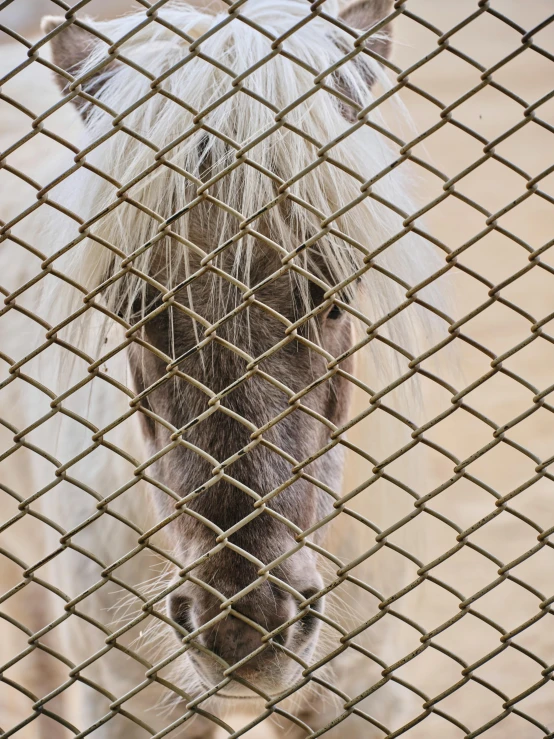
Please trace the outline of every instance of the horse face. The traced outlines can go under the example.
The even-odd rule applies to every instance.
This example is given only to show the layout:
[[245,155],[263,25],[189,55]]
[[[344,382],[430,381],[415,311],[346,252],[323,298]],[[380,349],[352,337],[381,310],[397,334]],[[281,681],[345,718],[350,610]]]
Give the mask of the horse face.
[[[271,279],[279,263],[261,248],[252,264],[251,284],[264,284],[249,302],[224,276],[204,273],[176,294],[173,306],[151,297],[141,344],[131,348],[130,363],[136,387],[143,395],[143,427],[153,455],[165,451],[152,465],[153,477],[176,494],[157,493],[159,515],[173,520],[167,527],[171,543],[184,567],[182,583],[168,598],[168,613],[176,624],[178,639],[195,630],[200,648],[189,650],[190,661],[203,683],[214,684],[223,678],[223,669],[239,663],[232,676],[275,690],[290,682],[301,668],[285,651],[305,660],[312,655],[321,625],[317,614],[325,606],[317,594],[323,585],[315,553],[302,535],[332,510],[333,497],[316,483],[339,492],[342,467],[341,447],[331,445],[331,430],[345,422],[351,385],[342,373],[351,369],[349,358],[340,363],[341,372],[328,370],[329,358],[341,355],[352,346],[351,316],[333,304],[292,332],[289,327],[323,302],[323,289],[314,283],[309,286],[310,305],[299,299],[297,287],[287,274]],[[157,279],[165,279],[163,267]],[[164,357],[177,357],[170,364]]]
[[[223,672],[239,681],[255,680],[255,686],[271,691],[281,689],[300,673],[300,663],[310,659],[318,639],[321,583],[311,529],[332,510],[333,497],[328,491],[339,490],[342,467],[341,447],[330,434],[344,423],[348,407],[350,358],[335,366],[332,359],[346,353],[353,343],[350,315],[328,303],[307,325],[291,326],[324,301],[323,283],[331,285],[341,279],[330,274],[309,284],[298,299],[298,272],[283,270],[282,254],[277,257],[266,244],[252,244],[251,269],[246,283],[256,290],[245,298],[236,279],[227,279],[235,272],[237,250],[222,251],[221,260],[200,266],[193,248],[185,275],[175,275],[163,261],[152,262],[147,278],[146,298],[134,313],[141,322],[129,351],[129,363],[136,391],[141,394],[143,431],[153,456],[148,474],[157,482],[158,511],[182,569],[166,605],[180,639],[193,630],[195,640],[186,657],[203,685],[221,680]],[[97,36],[63,19],[45,19],[44,32],[63,29],[52,36],[52,54],[55,65],[65,72],[61,84],[63,91],[98,43]],[[98,75],[88,74],[81,85],[85,95],[74,98],[88,126],[95,109],[89,100],[113,88],[116,108],[125,89],[116,85],[127,64],[114,59]],[[343,11],[341,21],[366,30],[392,10],[391,0],[360,0]],[[207,212],[180,235],[200,246],[206,255],[226,241],[224,235],[209,233]],[[329,81],[342,94],[358,99],[341,66]],[[174,216],[186,199],[172,201],[158,202],[172,228],[178,229]],[[381,55],[388,55],[389,40],[380,33],[364,41]],[[291,233],[290,244],[269,229],[267,236],[289,252],[305,240]],[[351,110],[335,100],[328,114],[356,121]],[[346,196],[342,190],[329,199],[328,213],[334,212]],[[196,271],[198,276],[179,291],[173,287]],[[125,122],[137,117],[137,130],[142,130],[142,105]],[[130,252],[152,237],[151,232],[127,247]],[[357,83],[357,90],[373,84],[372,74]],[[184,248],[167,237],[166,252]],[[279,173],[281,183],[299,172]],[[164,244],[156,235],[156,251],[162,253]],[[297,166],[287,152],[285,166]],[[183,122],[179,119],[174,138],[182,132]],[[276,195],[273,191],[262,201],[263,207]],[[164,83],[174,83],[180,75],[172,74]],[[201,206],[191,210],[191,220],[198,216]],[[159,111],[151,113],[151,122],[159,119]],[[130,228],[118,235],[128,240]],[[196,158],[201,171],[203,152]]]

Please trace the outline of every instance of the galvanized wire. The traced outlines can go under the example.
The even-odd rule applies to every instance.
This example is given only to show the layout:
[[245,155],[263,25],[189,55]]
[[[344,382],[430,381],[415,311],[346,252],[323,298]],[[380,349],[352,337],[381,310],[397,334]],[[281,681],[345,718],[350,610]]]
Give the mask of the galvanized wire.
[[[54,327],[20,303],[19,298],[50,275],[67,282],[55,261],[85,238],[96,239],[91,227],[105,212],[84,220],[51,196],[54,186],[84,167],[118,188],[110,212],[124,202],[145,209],[128,191],[147,173],[128,183],[117,182],[88,163],[86,155],[120,131],[147,145],[161,168],[178,141],[160,149],[126,124],[126,117],[154,95],[168,96],[162,82],[174,69],[157,79],[121,52],[122,44],[146,25],[159,22],[189,44],[189,55],[213,64],[230,76],[234,92],[248,93],[248,77],[254,69],[239,75],[202,51],[203,37],[192,39],[157,13],[169,0],[136,0],[144,9],[144,20],[115,43],[83,20],[80,14],[90,0],[71,6],[59,0],[51,0],[64,14],[64,22],[34,43],[4,25],[0,30],[27,49],[27,59],[5,75],[2,85],[36,63],[67,79],[67,92],[51,108],[38,114],[2,91],[0,98],[28,117],[31,129],[1,155],[0,167],[36,190],[36,201],[0,227],[0,242],[9,241],[41,260],[41,270],[13,292],[0,286],[5,302],[0,317],[17,311],[42,327],[43,343],[18,362],[0,349],[0,359],[9,369],[1,390],[19,379],[47,396],[51,409],[25,428],[17,428],[1,417],[0,423],[13,437],[13,444],[0,458],[1,462],[23,448],[53,464],[54,477],[26,499],[0,481],[0,490],[17,501],[18,513],[1,525],[0,533],[27,516],[37,519],[55,532],[60,544],[44,561],[24,562],[7,549],[0,552],[21,570],[21,581],[0,597],[0,605],[34,583],[65,601],[64,614],[35,633],[3,612],[0,616],[28,636],[28,647],[0,668],[0,680],[33,700],[32,712],[1,736],[16,736],[42,714],[82,738],[120,714],[158,739],[198,714],[236,738],[271,715],[282,715],[313,737],[324,735],[331,725],[314,732],[300,717],[280,705],[286,697],[312,681],[339,698],[342,708],[331,724],[335,726],[355,714],[390,738],[400,736],[433,714],[457,728],[466,739],[479,736],[513,713],[550,738],[554,731],[521,707],[521,702],[551,680],[554,668],[547,660],[518,643],[518,635],[551,613],[554,596],[542,593],[513,572],[518,565],[551,544],[554,527],[545,528],[510,505],[514,499],[542,478],[554,481],[549,468],[554,458],[543,459],[511,438],[507,433],[541,408],[554,412],[548,397],[554,386],[541,390],[503,364],[508,358],[536,341],[554,342],[544,327],[554,316],[534,317],[505,296],[505,288],[532,270],[554,271],[541,257],[554,241],[536,249],[502,225],[501,218],[534,194],[553,205],[554,199],[540,187],[554,165],[533,177],[496,151],[499,144],[532,123],[554,134],[554,128],[541,118],[541,106],[554,97],[554,90],[537,100],[526,100],[495,79],[495,73],[528,48],[554,63],[554,57],[533,39],[554,17],[526,30],[484,0],[477,1],[475,11],[445,32],[414,12],[408,0],[396,0],[390,15],[361,35],[326,12],[325,0],[315,0],[299,27],[319,17],[349,33],[353,40],[342,61],[325,70],[313,69],[286,51],[282,43],[297,27],[278,39],[240,11],[246,0],[224,0],[229,14],[209,35],[231,22],[248,24],[271,42],[271,51],[261,64],[283,53],[314,76],[312,94],[323,88],[354,110],[349,135],[363,125],[374,126],[368,114],[391,96],[406,90],[423,97],[436,109],[435,123],[408,142],[382,130],[397,148],[397,159],[367,180],[348,168],[346,172],[360,183],[360,197],[333,215],[321,214],[321,228],[312,243],[329,233],[343,236],[334,221],[363,198],[378,198],[372,187],[403,161],[423,168],[442,181],[442,192],[415,213],[402,212],[395,203],[384,203],[402,216],[402,230],[372,251],[361,243],[349,241],[363,254],[363,264],[346,282],[353,282],[376,265],[373,259],[408,233],[418,234],[444,252],[444,267],[421,283],[412,286],[396,275],[386,274],[405,290],[405,299],[393,312],[374,321],[341,300],[340,307],[365,323],[366,336],[338,359],[297,332],[322,306],[293,323],[281,315],[287,341],[295,338],[323,356],[328,368],[320,383],[339,375],[355,383],[367,394],[369,407],[340,427],[319,416],[330,430],[330,443],[309,459],[294,459],[265,439],[263,433],[291,412],[315,413],[301,402],[314,385],[295,393],[258,366],[283,347],[279,345],[257,358],[227,342],[226,347],[248,363],[240,383],[256,373],[288,395],[288,410],[261,428],[234,413],[233,417],[251,431],[251,442],[240,454],[263,444],[291,464],[293,476],[282,488],[304,476],[335,499],[333,513],[306,532],[266,505],[281,489],[262,496],[247,490],[254,501],[251,513],[226,532],[203,519],[216,535],[216,545],[185,568],[174,559],[180,579],[150,598],[139,592],[117,574],[120,567],[143,551],[170,558],[151,538],[182,514],[197,492],[182,497],[151,476],[151,463],[182,443],[188,427],[217,411],[232,414],[221,402],[230,388],[217,393],[201,386],[209,398],[205,412],[180,429],[142,407],[140,411],[171,430],[171,444],[142,462],[106,440],[108,432],[137,412],[150,389],[137,396],[103,371],[105,361],[137,339],[140,326],[128,326],[117,314],[101,309],[126,330],[122,342],[97,360],[59,338],[60,330],[99,305],[94,301],[104,288],[127,274],[143,251],[165,236],[180,237],[170,228],[178,213],[166,219],[148,210],[158,224],[158,237],[128,256],[112,247],[121,267],[93,292],[71,282],[83,295],[81,308]],[[236,730],[202,704],[236,678],[237,665],[225,665],[225,679],[196,699],[159,674],[166,665],[191,648],[206,650],[196,638],[224,615],[246,620],[233,606],[242,594],[221,602],[221,615],[184,637],[181,649],[153,664],[119,639],[152,616],[175,626],[160,607],[167,595],[188,580],[207,586],[193,577],[196,567],[226,545],[257,566],[258,578],[251,587],[270,581],[291,591],[273,572],[280,560],[267,565],[228,540],[231,534],[264,512],[288,525],[299,547],[309,547],[328,560],[337,574],[325,593],[349,582],[379,598],[378,613],[350,632],[328,616],[324,617],[340,636],[340,646],[311,666],[287,651],[302,667],[302,680],[275,698],[253,683],[247,686],[265,700],[265,709],[249,726]],[[378,56],[397,82],[366,109],[327,84],[341,65],[361,54],[377,55],[365,43],[401,15],[437,36],[435,50],[406,69]],[[84,90],[85,77],[74,77],[40,54],[46,43],[71,25],[85,30],[107,45],[104,60],[94,71],[99,72],[116,59],[149,79],[151,91],[119,114]],[[373,341],[384,341],[377,330],[415,303],[448,322],[449,337],[415,357],[388,338],[388,345],[408,359],[408,370],[387,387],[376,391],[341,368],[341,362]],[[459,261],[460,255],[493,231],[527,251],[529,264],[497,285]],[[484,88],[491,88],[511,99],[521,110],[520,121],[491,141],[456,118],[458,107]],[[520,37],[520,45],[489,69],[456,48],[456,34],[485,15],[511,27]],[[338,444],[355,451],[372,465],[372,477],[342,498],[303,469]],[[506,167],[521,179],[521,195],[492,213],[456,188],[458,182],[490,159]],[[475,69],[481,81],[448,106],[412,81],[414,73],[435,58],[453,55]],[[420,297],[422,289],[447,273],[458,270],[485,286],[488,298],[461,319],[453,320]],[[113,128],[83,151],[49,128],[49,117],[76,99],[101,108],[113,118]],[[420,218],[450,197],[458,200],[485,218],[485,228],[455,251],[425,230]],[[532,406],[501,426],[471,405],[468,394],[493,376],[503,374],[532,393]],[[464,332],[467,323],[496,303],[514,311],[529,324],[528,336],[499,356]],[[40,207],[54,208],[78,223],[80,237],[50,257],[18,236],[11,230]],[[376,459],[344,438],[345,432],[379,408],[409,428],[411,441],[382,460]],[[475,140],[482,154],[451,178],[414,152],[414,148],[445,126],[453,126]],[[101,429],[63,405],[67,398],[97,378],[112,384],[129,397],[129,413]],[[74,165],[44,186],[9,163],[11,155],[40,133],[72,152]],[[420,426],[387,404],[387,395],[417,375],[450,392],[450,407]],[[535,467],[533,476],[503,496],[473,472],[471,464],[503,443],[525,455]],[[505,563],[476,543],[471,536],[502,513],[516,517],[535,532],[537,544],[516,559]],[[392,474],[390,466],[413,448],[423,445],[444,457],[453,468],[450,479],[423,496]],[[388,537],[415,518],[428,515],[454,530],[457,543],[431,562],[423,562]],[[27,363],[54,344],[85,360],[89,370],[77,385],[58,395],[26,372]],[[175,500],[175,512],[145,531],[113,510],[109,504],[140,483],[153,484]],[[417,578],[386,599],[352,571],[383,548],[392,549],[417,566]],[[425,362],[454,341],[465,343],[484,355],[491,369],[461,390],[425,368]],[[88,429],[91,445],[65,464],[26,439],[29,433],[61,413]],[[73,542],[75,535],[106,515],[116,518],[136,532],[136,548],[109,564]],[[381,479],[393,484],[413,499],[413,510],[383,530],[349,506],[358,495]],[[354,640],[385,617],[407,623],[420,634],[420,645],[393,664],[384,663]],[[31,505],[65,480],[96,499],[96,513],[71,530],[65,530]],[[427,581],[458,599],[458,613],[429,631],[394,608],[398,600]],[[536,600],[536,615],[509,631],[479,611],[479,600],[507,580],[525,588]],[[71,469],[101,446],[126,459],[135,470],[129,481],[106,497],[82,483]],[[41,577],[40,568],[66,550],[78,551],[101,568],[101,579],[73,599]],[[466,530],[433,508],[431,502],[463,478],[492,496],[492,511]],[[517,695],[509,696],[476,672],[482,665],[507,650],[517,650],[539,665],[541,678]],[[362,710],[361,702],[389,682],[401,685],[419,697],[422,711],[405,725],[393,731]],[[426,433],[457,411],[472,415],[490,428],[490,440],[463,460],[430,438]],[[348,516],[367,526],[373,540],[367,551],[347,563],[309,538],[312,532],[339,516]],[[470,613],[499,632],[496,647],[470,664],[435,639]],[[316,671],[346,650],[355,650],[377,663],[382,678],[350,697]],[[50,694],[38,698],[8,676],[9,669],[35,651],[45,651],[66,666],[67,679]],[[78,681],[107,697],[111,709],[95,726],[79,730],[48,705]],[[479,591],[467,596],[436,575],[436,568],[463,549],[470,549],[493,564],[498,576]],[[105,647],[75,665],[63,653],[46,645],[41,639],[71,617],[84,620],[105,634]],[[459,666],[459,679],[437,695],[429,695],[399,675],[399,669],[429,649],[440,652]],[[84,669],[113,649],[121,651],[142,666],[144,681],[119,698],[83,674]],[[502,700],[502,711],[472,731],[439,704],[472,680]],[[143,605],[140,613],[114,630],[84,612],[79,606],[108,582],[133,594]],[[183,698],[186,708],[177,720],[158,733],[125,705],[154,682]],[[238,486],[231,467],[239,453],[219,462],[188,442],[188,446],[213,465],[206,488],[224,479]],[[242,292],[240,310],[253,305],[270,312],[247,285],[219,270],[218,274]],[[318,146],[317,159],[296,178],[324,162],[346,167],[332,158],[336,141],[311,142]],[[276,124],[308,139],[308,135],[287,123],[286,114],[304,101],[298,99],[284,111],[263,100],[274,113]],[[234,315],[230,312],[213,325],[205,321],[198,351],[216,340],[217,327]],[[298,253],[278,247],[282,266],[273,278],[300,268],[294,261]],[[209,199],[225,211],[230,207],[209,194],[211,183],[197,182],[197,203]],[[167,365],[166,382],[179,375],[179,362],[149,346]],[[257,234],[253,218],[237,213],[241,221],[237,238]],[[216,251],[202,254],[201,268],[193,278],[215,268]],[[302,616],[324,592],[305,598],[295,591]],[[209,110],[192,110],[187,100],[170,99],[195,115],[200,127]],[[241,163],[247,162],[249,147],[228,140]],[[327,289],[325,307],[337,298],[345,283]],[[255,624],[266,642],[291,625],[299,616],[270,634]],[[174,304],[175,290],[163,290],[163,306]],[[154,278],[141,273],[142,280],[160,289]],[[291,185],[280,183],[279,195]],[[217,176],[229,173],[235,162]]]

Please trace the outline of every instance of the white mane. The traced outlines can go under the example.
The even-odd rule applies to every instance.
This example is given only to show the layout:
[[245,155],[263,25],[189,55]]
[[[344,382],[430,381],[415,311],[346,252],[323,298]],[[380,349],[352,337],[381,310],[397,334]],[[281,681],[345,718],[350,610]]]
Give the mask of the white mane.
[[[323,83],[339,92],[338,96],[322,89],[308,96],[315,83],[313,69],[320,73],[335,65],[352,45],[353,38],[325,20],[316,18],[293,32],[281,44],[284,54],[272,52],[272,39],[285,34],[309,12],[303,0],[249,0],[239,11],[271,34],[267,36],[236,17],[190,50],[190,44],[228,18],[228,13],[213,15],[180,3],[157,11],[165,25],[152,21],[119,46],[120,54],[149,72],[150,77],[119,61],[105,71],[100,91],[93,94],[116,115],[132,108],[120,121],[122,129],[107,137],[114,129],[113,117],[96,106],[90,113],[84,146],[107,136],[103,142],[87,154],[87,162],[113,178],[112,182],[82,167],[57,189],[55,198],[86,220],[104,212],[88,229],[97,240],[85,239],[54,261],[55,267],[91,291],[118,268],[124,255],[140,252],[132,262],[133,268],[148,276],[153,253],[163,247],[173,264],[184,259],[191,250],[202,256],[239,232],[240,224],[274,201],[281,185],[317,161],[319,148],[337,139],[354,124],[344,118],[345,95],[365,106],[373,100],[366,80],[377,79],[383,87],[388,84],[380,64],[364,53],[340,67],[340,75],[325,76]],[[288,185],[288,207],[273,207],[264,215],[272,243],[282,256],[310,240],[321,228],[321,222],[354,200],[360,201],[327,225],[333,230],[314,244],[338,282],[352,274],[366,256],[403,230],[401,213],[414,213],[401,174],[394,169],[371,186],[376,197],[361,198],[361,184],[386,168],[399,155],[377,129],[384,124],[377,110],[369,115],[372,125],[363,125],[328,150],[328,156],[340,165],[325,161]],[[428,243],[410,232],[376,257],[375,264],[414,284],[435,270],[437,262]],[[208,244],[191,243],[187,214],[172,221],[164,233],[171,231],[172,239],[162,238],[165,221],[198,197],[197,187],[233,164],[239,164],[202,193],[218,202],[210,210],[209,232],[218,240]],[[405,289],[373,268],[364,274],[371,302],[370,317],[376,321],[405,299]],[[126,280],[116,281],[102,292],[102,301],[111,307],[130,303],[144,287],[143,279]],[[256,240],[249,233],[236,242],[234,275],[247,286]],[[93,25],[114,42],[124,37],[145,18],[143,13]],[[80,236],[76,223],[67,219],[54,227],[61,247]],[[414,330],[412,317],[403,315],[393,335],[409,348]],[[78,73],[86,74],[106,58],[106,46],[99,42]],[[71,289],[69,304],[56,295],[55,303],[66,316],[81,305],[82,295]],[[276,126],[275,114],[305,96],[304,100],[280,118],[287,125]],[[308,249],[293,260],[314,270]],[[255,141],[240,164],[235,153]],[[151,96],[152,81],[170,71]],[[119,185],[124,188],[129,201],[118,204]],[[155,246],[139,250],[155,238]],[[258,64],[254,72],[240,76]],[[260,221],[249,224],[255,231]],[[134,185],[125,187],[146,172]],[[147,96],[137,108],[132,105]]]

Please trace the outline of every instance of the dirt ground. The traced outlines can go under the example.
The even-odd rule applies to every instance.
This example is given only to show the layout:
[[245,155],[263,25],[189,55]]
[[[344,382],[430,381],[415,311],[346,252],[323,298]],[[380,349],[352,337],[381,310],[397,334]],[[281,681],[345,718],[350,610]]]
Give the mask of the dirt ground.
[[[422,21],[402,15],[394,24],[396,44],[393,61],[404,70],[430,54],[428,62],[409,73],[410,83],[426,94],[405,88],[401,96],[415,125],[404,141],[436,126],[436,130],[412,146],[413,154],[449,179],[477,163],[454,186],[425,216],[425,232],[450,250],[458,250],[457,263],[443,281],[452,295],[450,313],[461,325],[455,348],[421,364],[459,391],[470,387],[455,411],[423,433],[433,447],[420,445],[406,456],[418,456],[424,471],[416,482],[407,480],[420,496],[433,492],[421,515],[403,525],[402,544],[428,569],[411,564],[406,583],[423,574],[421,583],[394,604],[397,611],[408,616],[421,630],[408,626],[410,649],[428,645],[395,673],[418,690],[433,711],[404,736],[425,739],[451,739],[477,735],[479,727],[492,723],[481,735],[490,739],[533,739],[554,733],[554,690],[547,667],[554,663],[554,640],[550,599],[554,597],[554,552],[548,535],[540,535],[554,525],[554,482],[547,463],[554,455],[554,405],[547,391],[553,384],[554,332],[549,318],[554,311],[554,255],[546,248],[530,262],[530,253],[552,243],[554,220],[554,174],[547,175],[554,153],[554,99],[547,100],[524,119],[523,111],[554,89],[554,61],[522,41],[516,24],[529,31],[553,12],[552,0],[495,0],[489,5],[505,19],[484,13],[449,37],[450,48],[436,55],[437,35],[428,24],[446,32],[478,10],[474,0],[409,0],[405,7]],[[373,486],[360,495],[352,506],[372,511],[376,525],[385,528],[413,511],[413,499],[399,488]],[[46,109],[57,94],[43,69],[37,86],[34,68],[21,72],[17,98],[37,112]],[[452,407],[452,390],[424,376],[420,425]],[[9,161],[43,182],[55,143],[43,142],[14,155]],[[421,207],[445,194],[444,178],[415,163],[410,172]],[[374,436],[374,416],[354,426],[349,440],[369,453],[387,446]],[[371,474],[371,464],[352,451],[347,464],[345,492],[352,490]],[[12,141],[22,116],[3,102],[0,115],[0,146]],[[21,194],[3,179],[2,219],[21,209]],[[17,43],[0,45],[0,72],[12,67],[26,56]],[[554,55],[554,23],[533,34],[533,44]],[[388,467],[402,481],[407,464],[404,456]],[[440,109],[432,100],[451,107],[451,119],[440,126]],[[34,32],[29,19],[12,16],[19,29]],[[364,409],[368,397],[358,393],[352,415]],[[483,72],[492,68],[492,77],[482,82]],[[393,496],[394,504],[380,500],[383,495]],[[430,638],[420,642],[421,634],[435,631]],[[368,550],[373,544],[369,531],[365,545]],[[476,93],[455,106],[471,89]],[[485,83],[491,79],[506,92]],[[527,691],[526,698],[509,702]],[[12,572],[6,565],[3,580]]]

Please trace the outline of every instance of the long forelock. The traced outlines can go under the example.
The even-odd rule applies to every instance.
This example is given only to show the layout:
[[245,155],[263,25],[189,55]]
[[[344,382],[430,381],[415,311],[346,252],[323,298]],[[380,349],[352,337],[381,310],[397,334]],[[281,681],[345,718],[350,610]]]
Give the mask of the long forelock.
[[[281,264],[288,261],[287,253],[299,251],[288,263],[308,306],[309,280],[298,278],[291,265],[307,269],[322,281],[322,262],[331,285],[345,281],[359,269],[370,252],[403,228],[397,211],[413,212],[401,175],[393,170],[371,187],[377,197],[361,197],[360,183],[386,169],[396,156],[379,129],[384,125],[378,111],[371,111],[369,122],[340,140],[352,123],[344,114],[343,94],[366,105],[372,101],[368,78],[389,85],[381,67],[370,55],[362,54],[340,67],[340,78],[330,73],[320,81],[340,94],[321,89],[310,95],[315,75],[338,65],[353,38],[324,19],[314,18],[285,38],[280,47],[286,53],[272,53],[272,39],[236,17],[224,25],[226,14],[212,15],[179,3],[158,11],[165,25],[153,21],[121,44],[121,54],[157,78],[173,70],[159,83],[153,96],[151,79],[122,61],[106,73],[98,98],[117,113],[130,109],[121,121],[122,128],[87,155],[88,162],[112,177],[125,191],[125,200],[112,209],[120,188],[82,168],[62,186],[65,198],[85,220],[106,209],[110,211],[90,227],[93,234],[127,255],[140,251],[131,261],[136,274],[151,275],[154,256],[164,249],[174,284],[207,254],[241,234],[227,249],[233,278],[249,288],[260,242],[252,232],[262,232],[266,250],[273,250]],[[58,264],[74,279],[92,289],[118,267],[113,251],[92,240],[87,248],[73,249]],[[427,275],[433,253],[421,238],[409,235],[376,259],[385,269],[415,282]],[[282,36],[309,12],[301,0],[283,0],[277,9],[271,0],[250,0],[240,11],[274,37]],[[375,319],[402,301],[405,290],[375,269],[364,273]],[[101,295],[111,309],[131,308],[146,285],[141,276],[113,282]],[[90,111],[87,124],[87,141],[103,139],[113,128],[113,119],[99,107]],[[137,26],[143,15],[133,15],[96,25],[114,42]],[[105,46],[99,43],[78,73],[85,74],[106,58]],[[190,52],[189,42],[219,25],[219,29]],[[323,221],[358,198],[357,204],[321,227]],[[216,289],[219,279],[214,279],[213,300],[226,300],[226,293]],[[318,149],[337,140],[322,158]],[[237,76],[258,65],[254,70],[235,83]],[[191,223],[204,234],[191,233]],[[217,267],[221,262],[217,256],[210,263]],[[406,325],[406,342],[413,330]],[[352,292],[354,280],[344,290]]]

